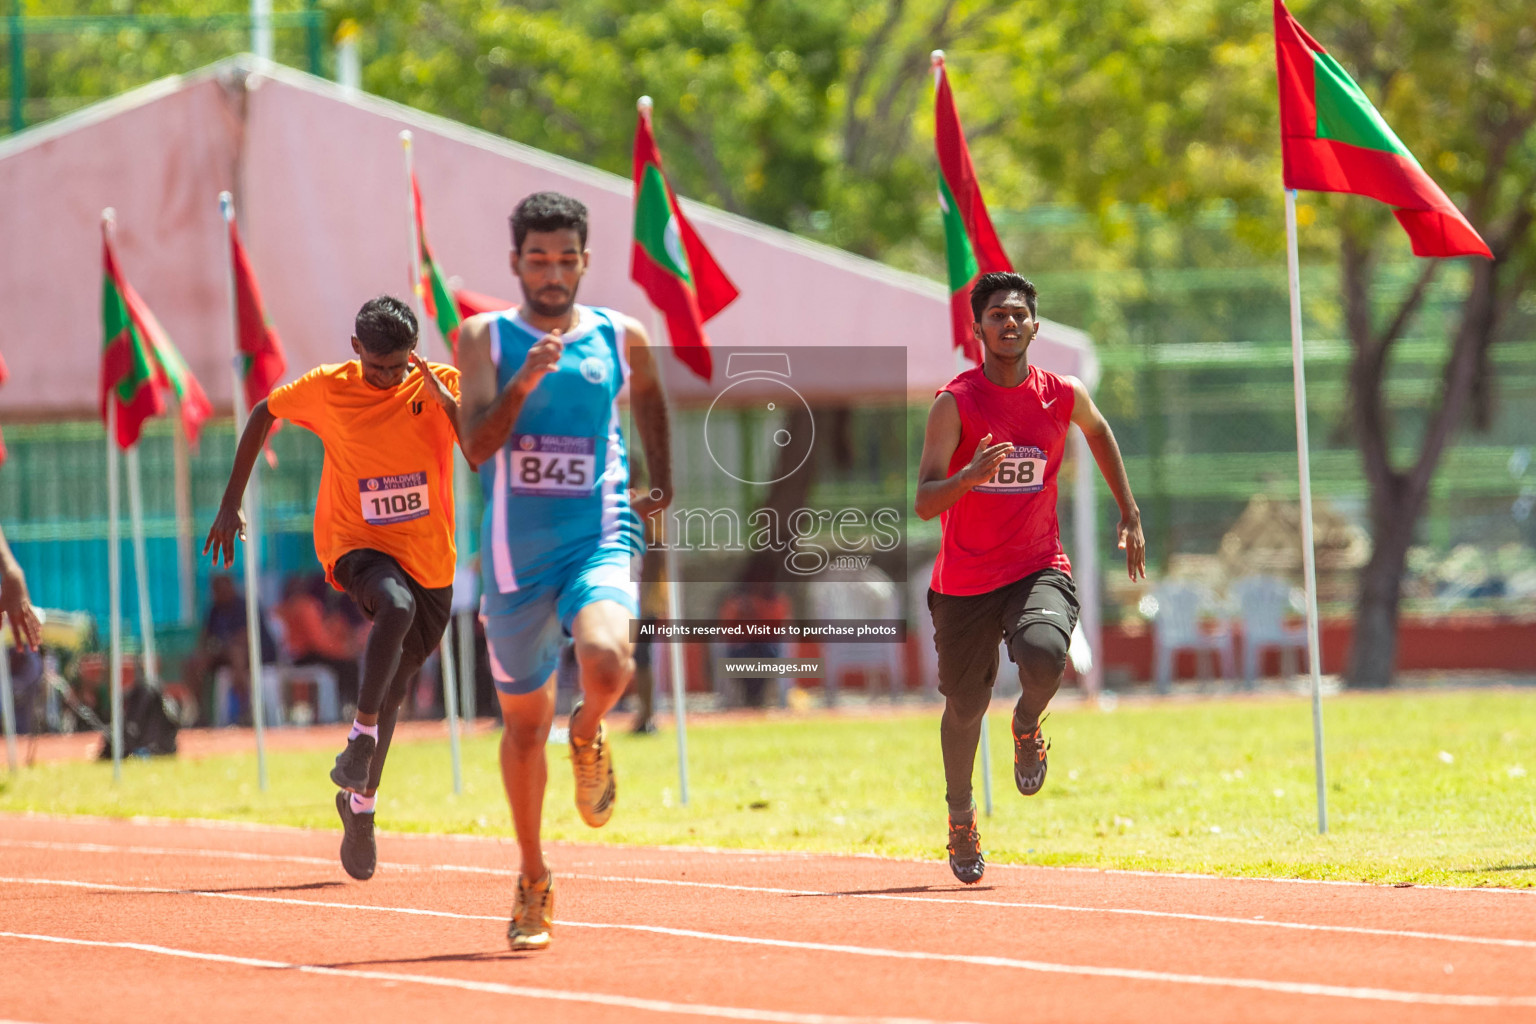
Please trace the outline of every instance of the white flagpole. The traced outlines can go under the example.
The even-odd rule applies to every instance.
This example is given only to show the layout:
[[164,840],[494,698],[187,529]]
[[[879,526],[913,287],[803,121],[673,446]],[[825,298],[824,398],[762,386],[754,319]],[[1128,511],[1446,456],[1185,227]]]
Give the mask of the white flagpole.
[[[260,494],[258,457],[241,500],[246,522],[246,540],[243,557],[247,636],[249,688],[254,736],[256,745],[259,789],[264,792],[269,786],[264,742],[266,689],[261,649],[260,614],[258,586],[260,555]],[[229,254],[228,286],[229,290],[233,387],[232,393],[235,416],[235,434],[237,446],[245,427],[249,412],[245,406],[244,381],[240,366],[238,297],[235,276],[234,255],[231,247]],[[226,225],[226,237],[235,220],[232,196],[228,191],[219,193],[220,210]]]
[[[453,792],[459,795],[462,791],[462,778],[458,713],[458,691],[453,632],[450,628],[444,632],[439,653],[444,698],[445,716],[448,724]],[[407,129],[399,133],[405,156],[407,194],[408,234],[411,244],[410,266],[412,275],[411,292],[418,321],[418,338],[421,333],[420,322],[425,316],[421,282],[420,247],[416,224],[415,195],[411,186],[414,179],[413,134]]]
[[158,691],[160,686],[156,657],[153,619],[148,579],[147,556],[146,557],[138,447],[136,443],[126,451],[126,463],[139,624],[141,641],[141,657],[145,680],[150,687]]
[[[122,652],[121,625],[121,563],[119,523],[119,490],[116,439],[116,397],[109,395],[107,406],[106,441],[108,488],[109,641],[109,683],[114,782],[120,781],[122,773],[123,705],[121,686]],[[109,238],[115,226],[115,210],[109,206],[102,211],[103,231]]]
[[116,395],[110,395],[107,405],[106,441],[107,445],[108,497],[109,639],[109,685],[111,716],[111,737],[114,782],[120,781],[122,776],[123,704],[121,685],[122,658],[121,617],[121,563],[119,517],[119,468],[116,444]]
[[[678,766],[681,805],[687,806],[689,798],[686,716],[686,684],[683,651],[679,643],[670,638],[667,644],[668,668],[672,693],[673,712],[677,736]],[[681,615],[681,583],[676,552],[670,544],[667,512],[663,509],[658,539],[663,544],[667,591],[667,613],[669,620],[676,621]],[[668,338],[660,314],[652,307],[652,348],[660,349]],[[643,95],[636,103],[640,116],[649,117],[653,108],[653,99]]]
[[457,616],[457,638],[459,661],[458,667],[461,690],[460,708],[466,727],[472,727],[478,715],[477,698],[475,687],[476,678],[473,621],[474,611],[467,609],[459,612]]
[[1312,505],[1301,314],[1295,189],[1286,189],[1286,211],[1290,305],[1301,510],[1304,580],[1306,596],[1307,632],[1312,691],[1312,705],[1318,820],[1319,834],[1327,833],[1326,791],[1321,694],[1320,655]]
[[[671,687],[674,719],[676,728],[680,802],[685,807],[689,801],[689,779],[686,719],[686,680],[682,646],[674,639],[669,639],[666,645],[668,656],[668,673]],[[667,593],[667,617],[674,622],[681,617],[681,582],[676,551],[670,543],[669,515],[663,510],[657,539],[663,545]],[[668,339],[663,320],[653,307],[651,319],[652,347],[659,351]],[[648,114],[652,103],[650,97],[641,97],[639,107]]]

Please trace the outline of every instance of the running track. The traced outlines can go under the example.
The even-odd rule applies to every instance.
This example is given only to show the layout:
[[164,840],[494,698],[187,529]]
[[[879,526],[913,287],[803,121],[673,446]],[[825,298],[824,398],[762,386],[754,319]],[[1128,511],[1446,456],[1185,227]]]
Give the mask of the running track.
[[826,1024],[876,1020],[1001,1022],[1232,1021],[1484,1022],[1536,1020],[1536,893],[1408,888],[993,866],[977,887],[956,886],[944,865],[883,859],[562,844],[550,851],[557,879],[555,944],[543,953],[511,954],[504,941],[515,849],[507,841],[383,834],[380,871],[367,884],[348,880],[334,858],[340,833],[213,824],[0,816],[0,1019],[27,1022],[330,1021],[389,1022],[723,1020]]

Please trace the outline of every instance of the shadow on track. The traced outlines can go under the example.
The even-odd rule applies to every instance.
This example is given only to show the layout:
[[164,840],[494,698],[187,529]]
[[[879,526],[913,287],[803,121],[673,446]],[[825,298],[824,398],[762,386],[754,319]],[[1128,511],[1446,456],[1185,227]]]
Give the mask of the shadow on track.
[[531,951],[515,952],[502,949],[497,951],[485,951],[445,954],[412,958],[393,958],[312,964],[308,966],[336,969],[360,969],[392,965],[408,965],[442,963],[477,963],[515,961],[526,959],[539,959],[544,951]]
[[[278,886],[247,886],[223,888],[191,887],[167,890],[179,894],[254,894],[324,890],[346,888],[347,884],[340,881],[333,880]],[[100,895],[143,895],[143,892],[133,891],[126,892],[107,890]]]
[[799,893],[791,894],[791,898],[820,898],[848,896],[903,895],[935,893],[976,892],[994,892],[994,886],[952,884],[954,885],[922,885],[869,890],[855,890],[829,891],[822,893]]

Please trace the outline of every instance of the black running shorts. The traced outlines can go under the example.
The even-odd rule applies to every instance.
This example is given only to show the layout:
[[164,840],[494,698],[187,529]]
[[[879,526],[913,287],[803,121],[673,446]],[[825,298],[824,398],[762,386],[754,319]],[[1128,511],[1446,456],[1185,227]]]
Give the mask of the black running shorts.
[[1048,623],[1060,630],[1069,642],[1080,608],[1071,576],[1059,569],[1047,568],[984,594],[967,596],[945,595],[929,589],[928,602],[933,619],[938,660],[939,692],[945,696],[993,686],[1000,664],[999,643],[1011,640],[1017,632],[1034,623]]
[[440,643],[451,615],[453,586],[431,589],[421,586],[391,555],[372,549],[356,549],[342,556],[333,568],[333,576],[367,617],[372,621],[383,582],[391,576],[408,588],[415,602],[415,617],[402,643],[401,664],[422,664]]

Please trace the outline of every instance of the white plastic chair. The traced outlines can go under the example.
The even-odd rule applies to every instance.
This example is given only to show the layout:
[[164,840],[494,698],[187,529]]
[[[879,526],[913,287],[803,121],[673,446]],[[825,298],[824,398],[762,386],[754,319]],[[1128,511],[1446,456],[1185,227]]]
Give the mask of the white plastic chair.
[[[261,687],[263,695],[264,721],[269,728],[290,724],[286,709],[291,702],[294,685],[300,683],[313,685],[316,690],[318,706],[315,721],[332,724],[340,719],[337,675],[328,667],[320,664],[301,666],[265,664],[261,668]],[[215,672],[214,725],[222,727],[230,724],[229,712],[230,694],[233,678],[231,669],[222,666]]]
[[1152,618],[1154,629],[1154,677],[1156,692],[1166,694],[1170,689],[1174,656],[1180,650],[1194,650],[1198,658],[1202,652],[1215,651],[1219,658],[1223,678],[1230,679],[1235,676],[1235,661],[1232,636],[1229,625],[1224,621],[1214,633],[1202,631],[1199,612],[1214,603],[1208,591],[1191,583],[1169,582],[1157,586],[1151,595],[1157,604]]
[[1265,648],[1279,648],[1282,653],[1282,672],[1289,652],[1294,649],[1307,651],[1306,629],[1287,627],[1283,621],[1291,603],[1291,587],[1276,577],[1262,575],[1242,578],[1232,585],[1231,593],[1239,608],[1243,631],[1243,675],[1245,686],[1251,688],[1256,678],[1260,655]]
[[[813,619],[889,620],[901,618],[900,592],[887,574],[871,565],[861,572],[832,572],[816,578],[808,590],[809,611]],[[904,683],[902,645],[896,642],[874,643],[829,643],[823,644],[824,687],[829,705],[836,702],[844,673],[857,669],[871,682],[866,691],[873,698],[873,678],[884,677],[891,700],[898,699]]]

